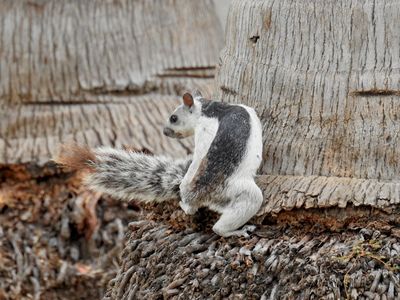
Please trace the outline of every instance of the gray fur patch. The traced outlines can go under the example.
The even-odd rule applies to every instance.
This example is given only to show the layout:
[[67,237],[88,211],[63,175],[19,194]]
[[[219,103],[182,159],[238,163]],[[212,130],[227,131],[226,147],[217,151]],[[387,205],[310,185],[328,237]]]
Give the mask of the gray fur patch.
[[149,155],[122,150],[117,150],[109,148],[104,148],[95,152],[96,160],[93,164],[94,172],[88,176],[87,181],[90,187],[94,189],[122,199],[133,199],[145,201],[162,201],[179,198],[179,186],[191,162],[190,159],[177,161],[170,158],[153,156]]
[[203,160],[193,183],[193,188],[198,191],[209,192],[213,191],[218,186],[223,185],[226,179],[233,174],[240,164],[245,154],[250,133],[251,128],[250,117],[246,109],[240,106],[214,101],[202,101],[202,114],[207,117],[212,118],[218,118],[219,126],[215,137],[209,148],[207,155]]

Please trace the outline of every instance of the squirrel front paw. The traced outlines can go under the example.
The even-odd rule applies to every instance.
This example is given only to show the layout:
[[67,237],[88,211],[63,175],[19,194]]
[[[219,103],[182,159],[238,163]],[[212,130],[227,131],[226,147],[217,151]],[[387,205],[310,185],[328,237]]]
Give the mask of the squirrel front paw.
[[182,201],[180,201],[179,204],[183,211],[188,215],[192,215],[196,213],[198,209],[197,208],[190,205],[189,204]]

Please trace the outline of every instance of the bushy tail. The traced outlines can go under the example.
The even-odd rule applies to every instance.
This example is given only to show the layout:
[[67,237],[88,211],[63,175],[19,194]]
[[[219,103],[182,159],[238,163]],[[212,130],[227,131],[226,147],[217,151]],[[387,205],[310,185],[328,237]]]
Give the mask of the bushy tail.
[[78,170],[87,169],[88,173],[85,178],[85,183],[93,190],[108,194],[116,198],[131,200],[133,199],[148,202],[156,201],[159,202],[179,198],[179,186],[188,168],[191,161],[190,159],[178,160],[161,156],[153,156],[128,150],[119,150],[107,147],[98,148],[93,150],[75,145],[65,145],[61,148],[59,156],[54,160],[59,164]]

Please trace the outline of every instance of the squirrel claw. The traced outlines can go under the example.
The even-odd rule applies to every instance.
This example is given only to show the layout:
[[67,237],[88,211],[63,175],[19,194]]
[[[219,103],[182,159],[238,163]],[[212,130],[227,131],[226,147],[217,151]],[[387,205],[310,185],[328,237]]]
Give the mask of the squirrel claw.
[[243,226],[241,230],[237,230],[235,235],[243,237],[247,239],[250,237],[250,233],[254,232],[256,228],[256,226],[252,225],[245,225],[247,226]]
[[194,207],[182,201],[180,201],[179,204],[183,211],[188,215],[192,215],[196,213],[197,212],[197,208]]

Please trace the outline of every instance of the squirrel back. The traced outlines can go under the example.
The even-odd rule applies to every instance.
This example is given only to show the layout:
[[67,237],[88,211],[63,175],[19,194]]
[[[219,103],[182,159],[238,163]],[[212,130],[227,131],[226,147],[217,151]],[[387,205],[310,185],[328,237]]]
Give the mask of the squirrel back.
[[[250,137],[251,127],[250,116],[244,107],[237,105],[233,105],[215,101],[209,101],[202,104],[202,112],[204,127],[211,121],[208,119],[218,119],[218,125],[217,130],[205,156],[200,163],[201,167],[197,171],[192,183],[195,190],[202,191],[210,190],[210,188],[219,186],[235,172],[243,160],[246,153],[247,144]],[[199,134],[201,135],[201,128]]]

